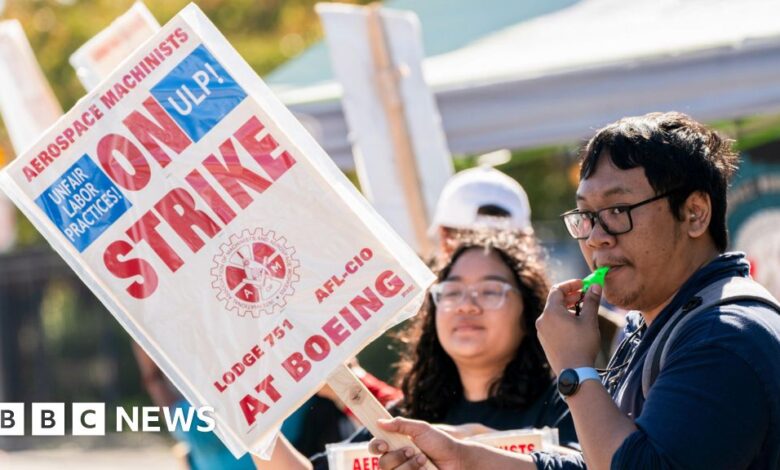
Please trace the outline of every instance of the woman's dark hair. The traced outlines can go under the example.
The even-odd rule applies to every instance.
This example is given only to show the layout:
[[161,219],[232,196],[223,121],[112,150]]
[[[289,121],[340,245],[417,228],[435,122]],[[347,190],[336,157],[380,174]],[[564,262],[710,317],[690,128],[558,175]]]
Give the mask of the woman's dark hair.
[[700,191],[709,195],[712,207],[712,215],[709,227],[709,233],[720,253],[728,247],[728,235],[726,223],[727,191],[728,184],[738,165],[738,156],[732,147],[733,141],[721,137],[717,133],[682,113],[670,112],[666,113],[650,113],[643,116],[624,118],[599,130],[586,145],[580,155],[581,163],[580,180],[587,179],[594,173],[601,155],[608,155],[614,165],[623,171],[641,166],[649,183],[657,194],[674,190],[669,197],[670,210],[679,220],[683,220],[682,206],[691,193]]
[[[439,281],[446,279],[452,267],[464,252],[470,249],[478,248],[497,253],[512,272],[523,301],[522,329],[525,334],[513,358],[506,367],[501,377],[490,386],[489,397],[497,407],[523,409],[531,405],[549,386],[552,380],[551,370],[538,339],[535,321],[542,313],[550,286],[546,273],[542,250],[533,235],[507,231],[468,231],[457,238],[458,246],[450,258],[444,261],[437,271]],[[463,389],[455,363],[443,348],[436,334],[436,309],[429,293],[425,303],[410,326],[398,335],[405,347],[398,365],[397,379],[404,394],[404,399],[399,406],[403,416],[431,421],[440,421],[444,419],[450,406],[463,397]]]

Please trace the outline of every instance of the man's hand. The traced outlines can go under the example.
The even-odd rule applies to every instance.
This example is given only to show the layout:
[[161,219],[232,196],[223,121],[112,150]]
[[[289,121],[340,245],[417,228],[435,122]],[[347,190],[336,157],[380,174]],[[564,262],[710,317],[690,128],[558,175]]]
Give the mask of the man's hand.
[[380,469],[385,470],[393,469],[404,470],[422,469],[428,460],[427,455],[439,470],[458,470],[465,469],[460,455],[462,444],[442,431],[423,421],[395,418],[391,420],[379,420],[378,425],[386,431],[407,435],[426,455],[416,453],[409,447],[390,451],[387,443],[380,439],[374,439],[370,442],[369,451],[375,454],[380,454]]
[[597,315],[601,294],[601,286],[593,285],[585,295],[580,315],[576,316],[570,309],[579,301],[581,294],[582,280],[576,279],[553,286],[549,294],[546,306],[542,314],[536,321],[538,336],[554,373],[558,375],[563,368],[593,367],[599,350],[600,338]]
[[506,452],[479,444],[456,440],[444,432],[425,422],[400,418],[389,420],[378,420],[379,426],[385,430],[409,436],[413,442],[425,455],[417,453],[409,447],[390,451],[387,442],[374,438],[369,445],[370,452],[381,455],[379,463],[382,470],[414,470],[423,468],[429,460],[440,470],[463,470],[480,468],[516,470],[535,470],[536,466],[528,456]]
[[456,425],[440,424],[436,424],[435,427],[445,432],[456,439],[463,439],[474,436],[489,433],[496,432],[496,430],[478,423],[465,423],[467,424]]

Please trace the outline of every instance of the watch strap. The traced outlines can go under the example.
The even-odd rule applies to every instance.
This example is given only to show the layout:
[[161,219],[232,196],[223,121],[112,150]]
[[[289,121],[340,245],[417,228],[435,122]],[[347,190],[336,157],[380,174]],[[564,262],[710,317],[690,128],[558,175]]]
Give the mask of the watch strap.
[[577,374],[579,378],[579,384],[581,385],[584,381],[589,380],[597,380],[601,383],[601,376],[595,368],[591,367],[582,367],[574,369]]

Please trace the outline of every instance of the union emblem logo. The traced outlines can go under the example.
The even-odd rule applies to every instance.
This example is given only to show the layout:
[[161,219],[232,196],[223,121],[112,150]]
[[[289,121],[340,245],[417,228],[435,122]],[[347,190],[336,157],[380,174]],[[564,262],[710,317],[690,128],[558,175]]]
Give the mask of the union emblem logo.
[[295,249],[288,246],[286,238],[276,235],[274,231],[265,231],[259,228],[252,231],[247,229],[238,234],[231,235],[228,241],[220,246],[220,252],[214,257],[211,271],[212,287],[216,290],[218,299],[225,302],[227,310],[237,312],[241,317],[249,313],[256,318],[262,313],[269,315],[281,310],[286,304],[287,298],[295,292],[294,285],[300,279],[297,270],[301,263],[294,257]]

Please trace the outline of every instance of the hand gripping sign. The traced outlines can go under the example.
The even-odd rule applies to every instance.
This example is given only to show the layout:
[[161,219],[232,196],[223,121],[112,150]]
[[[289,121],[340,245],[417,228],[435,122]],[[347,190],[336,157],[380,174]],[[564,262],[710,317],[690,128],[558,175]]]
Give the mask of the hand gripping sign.
[[321,149],[195,5],[190,5],[161,29],[0,174],[0,185],[193,405],[214,407],[218,434],[233,453],[265,452],[282,420],[314,393],[330,374],[345,395],[370,403],[340,365],[388,327],[417,310],[433,275],[365,201]]
[[[528,454],[536,451],[553,450],[558,450],[558,429],[544,428],[542,429],[529,429],[502,431],[498,431],[467,437],[466,439],[478,442],[507,451],[515,453]],[[328,469],[333,470],[379,470],[379,457],[370,453],[368,441],[357,443],[343,443],[327,444],[326,449],[328,461]]]

